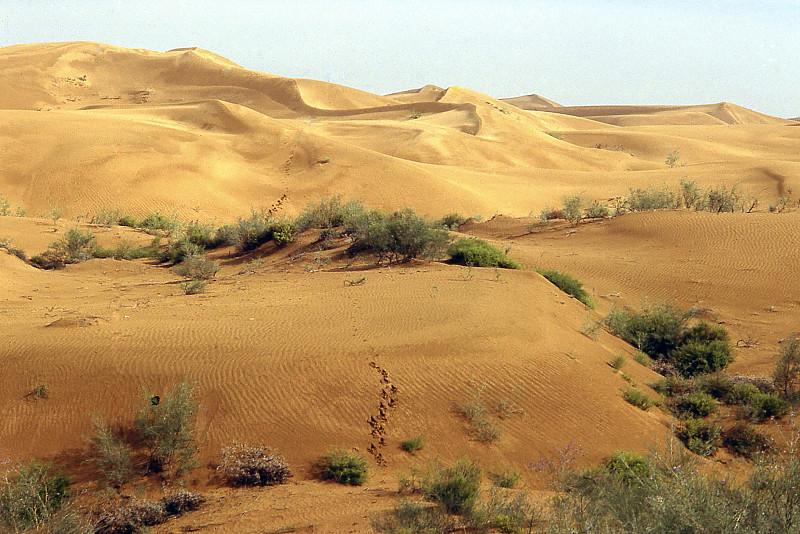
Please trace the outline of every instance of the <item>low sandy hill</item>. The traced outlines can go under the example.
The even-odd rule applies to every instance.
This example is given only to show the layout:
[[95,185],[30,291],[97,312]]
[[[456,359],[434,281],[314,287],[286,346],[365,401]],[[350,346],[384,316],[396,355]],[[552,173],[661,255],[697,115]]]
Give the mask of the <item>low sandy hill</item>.
[[[798,328],[800,293],[795,282],[800,275],[800,237],[795,229],[800,221],[800,213],[713,214],[681,211],[628,214],[614,219],[578,225],[539,226],[536,221],[501,218],[465,227],[472,233],[510,242],[516,255],[526,266],[562,270],[575,276],[594,294],[600,311],[605,314],[612,306],[638,306],[642,299],[673,300],[686,309],[692,306],[708,307],[710,315],[731,331],[733,341],[744,340],[753,347],[741,349],[730,371],[750,374],[771,375],[778,341]],[[527,229],[532,221],[535,228],[531,234]]]
[[406,103],[429,102],[438,101],[445,94],[445,89],[442,88],[435,85],[427,85],[420,88],[408,90],[390,94],[386,96],[398,101]]
[[503,101],[522,109],[531,111],[548,110],[555,107],[563,107],[562,105],[536,94],[531,94],[517,97],[500,99]]

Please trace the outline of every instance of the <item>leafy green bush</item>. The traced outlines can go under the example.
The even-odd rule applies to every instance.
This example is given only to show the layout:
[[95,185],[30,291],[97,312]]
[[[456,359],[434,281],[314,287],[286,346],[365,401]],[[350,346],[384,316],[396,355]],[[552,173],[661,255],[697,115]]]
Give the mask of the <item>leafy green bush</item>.
[[676,431],[676,435],[685,445],[692,452],[701,456],[709,456],[715,453],[719,445],[721,429],[718,424],[700,419],[687,419]]
[[380,515],[372,516],[371,525],[375,531],[397,534],[430,533],[430,534],[451,532],[455,524],[453,520],[438,506],[427,506],[419,503],[402,501],[392,509]]
[[37,529],[48,524],[69,498],[70,479],[65,475],[54,470],[50,464],[32,460],[28,465],[21,464],[0,475],[0,524],[15,532],[19,532],[31,528]]
[[630,404],[639,408],[645,411],[649,409],[654,403],[645,393],[633,388],[629,388],[623,391],[623,399]]
[[319,476],[325,480],[333,480],[341,484],[357,486],[363,485],[368,480],[368,468],[366,460],[362,457],[343,449],[332,449],[328,454],[324,456],[317,462],[316,466]]
[[779,350],[779,356],[773,372],[773,379],[776,387],[784,399],[791,401],[798,399],[800,396],[800,337],[795,332],[781,342]]
[[718,374],[710,374],[698,377],[697,382],[696,381],[698,389],[710,395],[716,399],[723,400],[727,399],[731,395],[734,385],[729,376]]
[[578,223],[582,217],[582,213],[583,199],[581,194],[576,194],[578,195],[564,197],[562,211],[566,219],[574,224]]
[[456,229],[464,223],[467,219],[466,217],[461,215],[457,213],[449,213],[439,220],[435,222],[435,225],[450,230]]
[[665,209],[675,209],[680,206],[681,199],[674,193],[663,189],[660,190],[652,188],[648,189],[629,189],[628,202],[629,211],[649,211]]
[[198,406],[196,399],[196,384],[185,377],[164,399],[143,389],[142,400],[135,419],[135,425],[142,443],[147,450],[148,458],[147,468],[153,472],[160,472],[174,465],[179,473],[192,467],[192,460],[196,451],[194,442],[195,422]]
[[91,232],[83,231],[76,227],[67,230],[60,240],[52,243],[44,253],[31,258],[32,263],[44,269],[57,269],[62,268],[66,265],[85,261],[93,257],[95,237]]
[[160,233],[168,235],[175,233],[179,226],[179,222],[176,217],[170,218],[157,212],[148,215],[140,221],[137,227],[142,229],[151,234]]
[[201,246],[191,242],[187,238],[183,237],[171,241],[167,247],[160,255],[160,262],[176,265],[182,262],[189,256],[201,256],[205,254],[205,249]]
[[115,208],[103,208],[91,218],[91,223],[107,227],[114,225],[116,225],[122,216],[120,210]]
[[421,433],[417,435],[401,441],[400,446],[401,449],[411,454],[414,454],[424,448],[424,437]]
[[450,245],[447,252],[451,257],[450,262],[455,264],[472,266],[477,267],[497,267],[513,269],[520,269],[521,267],[518,262],[507,257],[502,250],[494,246],[483,240],[475,238],[462,238]]
[[724,184],[716,188],[712,187],[706,193],[705,206],[707,210],[713,213],[730,212],[736,211],[740,201],[740,194],[737,187],[733,187],[729,191]]
[[513,488],[523,479],[519,471],[513,468],[507,467],[509,468],[502,468],[491,472],[489,476],[495,486],[508,489]]
[[295,220],[297,231],[301,232],[311,228],[326,229],[351,225],[356,219],[361,217],[367,212],[360,200],[353,200],[343,203],[340,195],[332,197],[324,197],[315,202],[309,203],[304,210]]
[[694,181],[682,180],[680,181],[681,193],[681,199],[683,206],[687,209],[694,209],[701,210],[703,209],[702,194],[698,185]]
[[440,256],[444,251],[449,240],[447,231],[432,225],[408,208],[389,215],[375,211],[363,214],[351,221],[347,230],[355,240],[348,251],[352,254],[366,251],[376,254],[379,263],[386,258],[391,263],[426,257],[431,258]]
[[775,394],[758,392],[747,399],[742,406],[742,410],[745,417],[755,422],[759,422],[771,417],[780,418],[787,414],[790,407],[789,403]]
[[269,219],[263,215],[255,211],[251,211],[250,217],[246,219],[241,218],[234,224],[226,225],[219,229],[219,235],[228,244],[235,247],[240,254],[254,249],[270,240],[271,236]]
[[717,407],[717,402],[712,396],[702,392],[696,392],[689,394],[685,394],[672,399],[670,406],[677,417],[682,419],[697,418],[703,418],[713,413]]
[[734,453],[742,456],[746,458],[752,458],[758,454],[768,452],[771,447],[771,440],[765,435],[759,432],[751,425],[745,422],[740,422],[723,432],[723,445]]
[[472,530],[468,527],[484,533],[488,529],[502,533],[517,534],[529,533],[542,523],[543,513],[527,494],[523,492],[512,492],[491,488],[488,502],[472,511],[467,519],[468,526],[465,525],[464,530]]
[[224,239],[214,228],[212,224],[204,224],[194,221],[187,225],[183,233],[183,238],[190,243],[207,250],[218,247],[224,243]]
[[296,231],[296,226],[294,222],[286,219],[282,219],[270,223],[269,228],[271,239],[279,246],[283,246],[293,241]]
[[618,371],[625,365],[626,359],[624,355],[618,354],[612,358],[609,364],[612,368]]
[[589,308],[594,309],[595,305],[592,298],[583,288],[583,284],[575,278],[565,273],[562,273],[556,270],[547,270],[538,269],[536,271],[564,292],[580,301]]
[[177,275],[194,280],[208,280],[214,277],[220,269],[220,265],[218,261],[213,261],[208,259],[205,253],[193,253],[184,258],[183,262],[174,268]]
[[440,464],[434,464],[425,476],[422,482],[422,489],[424,498],[443,507],[446,512],[458,515],[467,514],[473,510],[480,492],[480,485],[484,474],[475,461],[467,458],[461,458],[448,467]]
[[617,481],[625,485],[639,484],[653,476],[654,470],[649,460],[638,453],[626,451],[616,451],[603,462],[603,468]]
[[92,455],[91,459],[97,466],[110,486],[117,488],[121,486],[131,477],[133,470],[131,459],[132,450],[118,435],[116,431],[99,416],[93,417],[94,434],[87,438],[92,448]]
[[738,383],[733,386],[730,393],[726,396],[725,401],[727,404],[738,405],[742,405],[750,403],[757,395],[761,394],[761,391],[755,386],[749,383]]
[[605,206],[596,201],[586,208],[585,213],[586,218],[592,219],[601,218],[607,218],[610,214],[609,209]]
[[700,322],[684,334],[680,344],[673,352],[670,357],[684,376],[692,376],[721,370],[733,361],[733,352],[727,331],[723,328],[718,326],[712,326],[705,322]]
[[501,434],[501,430],[491,415],[483,397],[484,388],[479,388],[470,394],[459,406],[459,411],[472,426],[474,436],[478,441],[485,442],[491,442],[497,440]]
[[222,449],[222,461],[216,469],[234,485],[250,485],[271,486],[285,483],[292,475],[284,458],[267,447],[235,443]]
[[138,220],[129,215],[124,215],[119,218],[118,223],[119,226],[134,227],[134,228],[139,226]]

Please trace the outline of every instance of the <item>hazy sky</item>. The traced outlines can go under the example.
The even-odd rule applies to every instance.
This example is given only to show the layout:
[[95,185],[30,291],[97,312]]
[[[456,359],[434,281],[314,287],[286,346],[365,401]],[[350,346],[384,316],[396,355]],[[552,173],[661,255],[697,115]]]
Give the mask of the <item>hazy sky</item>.
[[30,0],[0,0],[0,46],[38,42],[84,40],[162,51],[192,45],[211,50],[245,67],[286,76],[319,79],[382,94],[432,84],[443,86],[459,85],[498,97],[537,93],[566,105],[615,104],[694,104],[728,101],[780,117],[800,116],[800,0],[657,1],[653,0],[452,0],[230,1]]

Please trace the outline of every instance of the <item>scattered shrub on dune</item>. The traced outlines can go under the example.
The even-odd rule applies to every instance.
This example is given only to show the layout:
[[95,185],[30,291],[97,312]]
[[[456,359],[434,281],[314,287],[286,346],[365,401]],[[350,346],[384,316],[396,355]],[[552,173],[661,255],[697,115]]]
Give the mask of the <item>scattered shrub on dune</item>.
[[203,495],[183,489],[178,489],[170,492],[161,499],[161,503],[167,515],[177,515],[189,511],[197,510],[206,500]]
[[0,241],[0,249],[5,249],[8,253],[13,255],[23,261],[27,261],[27,257],[24,251],[17,247],[13,246],[8,238],[2,238]]
[[129,215],[125,215],[120,217],[117,223],[120,226],[132,227],[133,228],[138,227],[139,225],[138,221],[133,217]]
[[601,204],[597,201],[595,201],[585,209],[585,218],[592,219],[605,218],[610,216],[610,212],[608,208],[604,205]]
[[521,267],[518,262],[507,257],[501,249],[483,240],[475,238],[461,238],[449,246],[447,253],[451,256],[450,262],[456,264],[477,267],[496,267],[514,269],[520,269]]
[[640,454],[629,451],[616,451],[603,462],[602,467],[609,474],[618,482],[624,485],[629,486],[635,484],[640,484],[654,475],[654,469],[649,460]]
[[183,259],[179,265],[175,267],[175,273],[180,276],[194,280],[208,280],[214,277],[220,269],[220,265],[218,261],[213,261],[208,259],[205,253],[191,253]]
[[158,233],[162,233],[166,235],[170,235],[176,232],[180,226],[180,224],[177,217],[168,217],[157,212],[149,214],[138,223],[137,227],[142,229],[148,233],[154,234]]
[[639,408],[642,410],[647,411],[654,403],[645,393],[633,388],[629,388],[623,391],[623,399],[630,404]]
[[592,298],[583,288],[583,284],[575,278],[565,273],[560,272],[556,270],[549,270],[537,269],[536,271],[564,292],[575,298],[589,308],[594,309],[595,305]]
[[461,226],[467,219],[466,217],[461,215],[457,213],[449,213],[439,220],[435,222],[435,225],[450,230],[454,230]]
[[180,286],[183,291],[185,295],[193,295],[198,294],[204,292],[207,286],[207,282],[204,280],[188,280],[181,283]]
[[792,401],[797,400],[800,396],[800,338],[797,333],[793,333],[782,341],[780,345],[778,358],[773,373],[773,379],[776,387],[782,397],[787,400]]
[[522,480],[522,476],[518,470],[510,467],[501,468],[491,472],[489,475],[494,485],[498,487],[510,489],[515,487]]
[[0,474],[0,526],[4,526],[12,532],[19,532],[42,528],[50,522],[69,499],[71,482],[67,476],[55,470],[50,464],[38,461],[32,461],[27,464],[20,464]]
[[362,214],[351,221],[346,229],[354,241],[349,250],[351,254],[370,252],[376,255],[379,263],[386,259],[391,263],[398,263],[417,258],[436,258],[442,255],[450,238],[447,231],[433,225],[417,215],[413,210],[406,209],[389,214],[375,211]]
[[133,475],[133,469],[131,457],[132,453],[130,448],[102,418],[95,416],[92,420],[95,432],[87,438],[92,448],[91,461],[97,466],[109,485],[116,488],[122,486]]
[[339,484],[358,486],[362,485],[368,480],[368,468],[366,460],[362,457],[346,450],[342,449],[332,449],[329,453],[318,460],[316,464],[316,468],[319,476],[324,480],[333,480]]
[[221,227],[218,232],[219,239],[235,247],[240,254],[253,250],[265,243],[274,240],[278,246],[283,246],[293,240],[298,227],[294,222],[285,219],[275,220],[252,210],[251,215],[248,219],[239,219],[237,223]]
[[695,393],[681,395],[674,398],[670,401],[670,407],[677,417],[681,419],[698,418],[703,418],[713,413],[717,407],[717,402],[711,395],[701,392],[693,392]]
[[235,485],[250,485],[271,486],[285,483],[292,475],[288,466],[283,457],[264,446],[251,446],[244,444],[235,443],[222,449],[222,460],[217,469],[229,482]]
[[183,232],[183,239],[190,243],[207,250],[215,248],[224,243],[224,239],[217,231],[212,224],[207,223],[205,224],[195,221],[189,223]]
[[324,197],[315,202],[310,202],[303,211],[295,220],[295,224],[299,233],[310,228],[325,229],[348,226],[357,218],[363,216],[366,210],[360,200],[351,200],[345,203],[339,195],[331,197]]
[[576,224],[582,219],[583,201],[582,194],[578,193],[577,195],[564,197],[562,211],[565,219],[574,224]]
[[675,193],[664,189],[657,189],[652,188],[648,189],[633,189],[629,190],[628,203],[628,209],[631,211],[649,211],[667,209],[675,209],[680,206],[681,200]]
[[157,525],[166,521],[168,516],[163,503],[135,497],[133,497],[125,501],[118,501],[100,513],[97,522],[97,534],[136,534],[142,531],[142,527],[148,527]]
[[760,453],[767,453],[771,448],[771,440],[765,435],[756,430],[754,426],[745,422],[739,422],[730,428],[723,431],[723,445],[732,452],[746,458],[751,459]]
[[688,330],[682,338],[679,346],[675,349],[669,358],[674,362],[681,373],[686,376],[693,376],[718,371],[724,368],[733,361],[733,355],[732,348],[727,331],[719,326],[713,326],[703,321]]
[[447,513],[458,515],[469,514],[473,509],[478,499],[483,473],[476,461],[464,457],[449,466],[445,466],[438,463],[433,464],[429,470],[424,476],[421,483],[423,495],[425,499],[443,507]]
[[438,506],[431,506],[413,502],[402,501],[388,511],[382,514],[375,514],[371,519],[371,526],[376,531],[397,534],[430,533],[430,534],[452,532],[455,527],[455,521]]
[[424,441],[424,436],[421,434],[419,434],[403,440],[400,444],[400,448],[404,451],[413,454],[423,449],[425,444]]
[[539,213],[539,219],[543,221],[547,221],[557,219],[565,219],[566,217],[564,211],[560,209],[553,208],[549,206],[545,206]]
[[61,239],[51,244],[47,251],[31,258],[31,262],[35,265],[45,269],[59,269],[68,264],[72,264],[82,262],[92,258],[95,246],[95,236],[90,232],[84,231],[76,227],[67,230],[64,234]]
[[790,404],[776,394],[758,392],[750,396],[742,405],[742,411],[744,416],[754,422],[759,422],[769,418],[781,418],[789,412]]
[[676,429],[676,434],[678,437],[690,451],[700,456],[710,456],[715,453],[718,447],[720,439],[721,429],[719,425],[713,422],[700,419],[687,419],[681,426]]
[[122,216],[120,210],[115,208],[103,208],[95,214],[91,219],[91,223],[102,226],[107,227],[118,224]]

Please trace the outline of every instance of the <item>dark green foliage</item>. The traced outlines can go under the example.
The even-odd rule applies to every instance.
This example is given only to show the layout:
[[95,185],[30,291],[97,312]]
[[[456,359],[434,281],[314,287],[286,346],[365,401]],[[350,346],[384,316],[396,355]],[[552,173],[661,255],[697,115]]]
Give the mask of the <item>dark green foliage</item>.
[[676,435],[690,451],[701,456],[709,456],[715,453],[719,445],[721,429],[719,425],[710,421],[706,421],[701,419],[687,419],[681,426],[676,429]]
[[532,501],[528,495],[523,492],[511,492],[504,490],[492,488],[487,502],[471,512],[467,520],[468,524],[479,531],[485,531],[488,527],[493,532],[516,534],[530,533],[543,522],[543,513]]
[[92,255],[95,258],[113,258],[119,260],[131,260],[136,259],[161,257],[162,253],[159,246],[160,238],[156,237],[151,245],[146,247],[135,247],[129,242],[123,239],[115,248],[108,248],[95,245]]
[[583,288],[583,284],[573,277],[565,273],[562,273],[556,270],[547,270],[537,269],[537,272],[560,289],[569,295],[574,297],[588,307],[594,310],[595,306],[592,298]]
[[723,432],[723,445],[734,453],[750,459],[760,453],[768,452],[771,448],[771,440],[765,435],[757,431],[755,427],[745,422],[740,422]]
[[672,399],[670,405],[676,416],[682,419],[699,418],[703,418],[713,413],[717,407],[717,401],[711,396],[706,393],[699,392],[681,395]]
[[795,332],[781,342],[779,352],[779,357],[773,373],[773,379],[776,387],[783,398],[790,401],[797,400],[800,396],[800,338]]
[[332,449],[328,454],[324,456],[317,462],[316,466],[319,476],[324,480],[333,480],[341,484],[357,486],[363,485],[368,480],[368,468],[366,460],[362,457],[343,449]]
[[0,239],[0,249],[5,249],[9,253],[15,256],[23,261],[28,261],[25,253],[23,250],[13,246],[8,239]]
[[296,226],[291,220],[282,219],[271,223],[269,229],[272,240],[279,246],[283,246],[293,241],[296,231]]
[[38,528],[48,523],[67,501],[71,482],[67,476],[54,470],[49,464],[37,461],[32,461],[26,465],[21,464],[0,475],[0,525],[17,532],[30,528]]
[[422,489],[425,499],[441,506],[449,513],[458,515],[467,514],[473,510],[480,492],[480,486],[483,474],[476,462],[467,458],[462,458],[450,466],[434,465],[425,477],[422,483]]
[[654,470],[649,460],[638,453],[626,451],[616,451],[603,462],[603,468],[619,483],[626,485],[640,484],[650,478],[654,474]]
[[168,235],[174,233],[178,226],[178,221],[174,218],[170,218],[157,212],[148,215],[140,221],[137,227],[142,229],[151,234],[160,233]]
[[340,195],[332,197],[325,197],[316,202],[309,203],[301,214],[296,218],[295,223],[298,231],[302,232],[310,228],[327,229],[351,225],[358,218],[362,217],[367,211],[359,200],[353,200],[343,203]]
[[605,206],[596,201],[586,208],[585,213],[586,218],[592,219],[601,218],[607,218],[610,214],[609,209]]
[[781,398],[777,394],[763,393],[759,392],[746,400],[742,406],[742,410],[745,417],[755,422],[759,422],[771,417],[780,418],[787,414],[790,407],[789,403]]
[[187,257],[204,255],[205,249],[201,246],[191,242],[185,237],[170,242],[166,250],[161,253],[160,260],[163,263],[168,263],[174,265],[178,264],[184,261]]
[[255,249],[265,243],[274,240],[279,247],[292,242],[298,226],[293,222],[285,219],[274,220],[253,210],[249,219],[239,219],[237,223],[220,228],[217,235],[219,239],[235,247],[239,253],[244,253]]
[[374,253],[380,263],[384,258],[396,263],[422,257],[435,258],[442,254],[449,240],[447,231],[432,225],[408,208],[389,215],[379,212],[370,212],[353,220],[347,230],[355,240],[349,250],[352,254],[366,251]]
[[135,425],[142,443],[147,450],[148,456],[148,470],[158,472],[174,466],[179,473],[191,467],[196,448],[194,443],[195,421],[198,405],[196,399],[196,384],[185,377],[168,395],[160,397],[143,390],[141,403],[135,421]]
[[729,376],[719,374],[708,374],[697,379],[697,385],[698,389],[710,395],[716,399],[723,400],[727,399],[731,395],[734,385]]
[[749,403],[757,396],[761,394],[761,391],[755,386],[749,383],[739,383],[734,385],[731,391],[724,401],[728,404],[737,405],[744,405]]
[[465,222],[467,218],[457,213],[451,213],[446,215],[435,223],[436,225],[449,230],[453,230],[456,229]]
[[475,238],[461,238],[449,246],[447,253],[451,256],[450,262],[455,264],[472,266],[477,267],[497,267],[515,269],[521,268],[518,262],[507,257],[502,250],[494,246],[483,240]]
[[93,257],[95,236],[91,232],[83,231],[76,227],[66,230],[61,239],[51,244],[46,252],[40,255],[35,256],[30,260],[33,264],[45,269],[59,269],[68,264],[72,264],[85,261]]
[[224,239],[214,228],[212,224],[201,224],[197,220],[188,224],[184,231],[183,237],[186,241],[206,250],[216,248],[224,243]]
[[733,361],[733,355],[731,345],[727,331],[723,327],[713,326],[705,322],[700,322],[685,333],[680,345],[675,349],[670,357],[680,372],[685,376],[694,376],[706,373],[718,371],[724,368]]
[[653,405],[653,401],[645,393],[633,388],[629,388],[622,392],[624,400],[630,404],[646,411]]
[[424,448],[424,436],[420,434],[401,441],[400,448],[404,451],[414,454]]
[[578,223],[582,217],[582,213],[583,201],[582,194],[576,194],[578,195],[564,197],[562,211],[565,218],[574,224]]
[[93,416],[94,433],[88,439],[92,449],[92,460],[103,475],[109,485],[116,488],[121,486],[131,477],[133,470],[131,459],[131,449],[119,436],[117,432],[101,418]]

